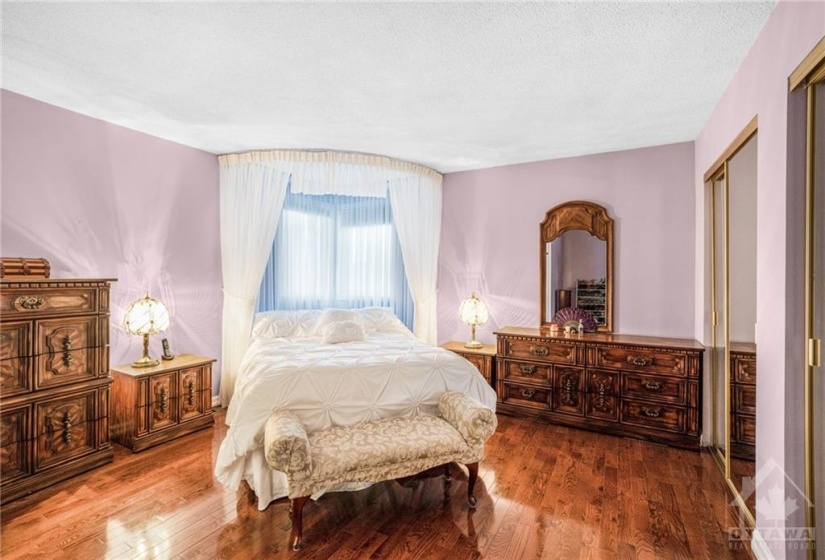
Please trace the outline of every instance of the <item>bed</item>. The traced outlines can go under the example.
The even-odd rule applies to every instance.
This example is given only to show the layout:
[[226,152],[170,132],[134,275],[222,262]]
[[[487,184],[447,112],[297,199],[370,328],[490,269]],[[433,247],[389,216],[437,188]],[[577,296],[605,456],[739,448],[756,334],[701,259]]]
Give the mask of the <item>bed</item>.
[[[257,496],[259,510],[265,509],[271,501],[287,496],[287,482],[284,473],[270,469],[263,454],[264,426],[273,409],[287,409],[299,416],[309,432],[336,426],[351,426],[364,422],[399,416],[436,415],[438,399],[445,391],[454,390],[469,395],[494,410],[496,398],[494,391],[472,364],[452,352],[429,345],[418,339],[387,308],[369,308],[345,312],[347,320],[341,321],[340,310],[258,313],[254,323],[251,344],[242,362],[226,421],[229,427],[218,453],[214,476],[229,489],[237,489],[244,479]],[[353,341],[329,343],[330,324],[354,323],[363,331]],[[355,490],[366,486],[349,484],[327,490]]]

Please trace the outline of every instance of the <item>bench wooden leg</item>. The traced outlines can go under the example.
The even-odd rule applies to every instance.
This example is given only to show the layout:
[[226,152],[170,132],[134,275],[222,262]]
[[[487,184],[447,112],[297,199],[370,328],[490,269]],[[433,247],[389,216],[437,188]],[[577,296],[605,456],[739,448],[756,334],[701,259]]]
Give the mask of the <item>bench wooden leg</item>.
[[444,474],[446,482],[451,482],[452,478],[450,472],[450,464],[448,463],[443,465]]
[[308,496],[305,496],[296,498],[290,500],[290,515],[292,519],[292,529],[290,539],[292,550],[297,551],[302,548],[302,514],[304,506],[310,497]]
[[473,494],[475,485],[478,475],[478,462],[466,465],[469,471],[468,492],[468,502],[470,508],[476,508],[477,501]]

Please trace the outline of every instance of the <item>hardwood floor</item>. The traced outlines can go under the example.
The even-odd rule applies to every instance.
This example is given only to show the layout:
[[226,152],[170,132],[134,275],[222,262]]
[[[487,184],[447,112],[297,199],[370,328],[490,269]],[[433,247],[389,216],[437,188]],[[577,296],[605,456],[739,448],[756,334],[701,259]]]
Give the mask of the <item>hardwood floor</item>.
[[133,559],[370,558],[458,559],[463,558],[562,559],[749,558],[745,545],[728,540],[728,528],[738,526],[721,475],[709,455],[503,416],[496,434],[490,439],[476,489],[478,508],[469,511],[466,501],[466,472],[454,464],[452,483],[434,473],[405,481],[380,483],[360,492],[328,494],[306,506],[304,514],[304,551],[292,552],[288,546],[290,525],[287,500],[279,500],[260,513],[246,485],[236,492],[225,490],[212,476],[215,455],[226,429],[220,412],[215,427],[137,454],[116,445],[115,462],[0,508],[0,553],[4,559]]

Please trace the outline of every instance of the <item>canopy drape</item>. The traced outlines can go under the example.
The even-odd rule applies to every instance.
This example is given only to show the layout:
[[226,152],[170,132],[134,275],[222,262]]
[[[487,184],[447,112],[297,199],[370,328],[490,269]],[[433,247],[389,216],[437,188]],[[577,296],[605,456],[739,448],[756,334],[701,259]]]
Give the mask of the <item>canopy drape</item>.
[[429,343],[436,345],[436,283],[441,220],[442,176],[432,169],[382,156],[330,151],[272,150],[220,156],[221,247],[224,288],[223,331],[223,356],[221,386],[221,404],[229,406],[240,365],[249,343],[256,298],[270,254],[288,187],[295,193],[319,195],[327,194],[389,198],[397,230],[407,280],[414,302],[414,334]]

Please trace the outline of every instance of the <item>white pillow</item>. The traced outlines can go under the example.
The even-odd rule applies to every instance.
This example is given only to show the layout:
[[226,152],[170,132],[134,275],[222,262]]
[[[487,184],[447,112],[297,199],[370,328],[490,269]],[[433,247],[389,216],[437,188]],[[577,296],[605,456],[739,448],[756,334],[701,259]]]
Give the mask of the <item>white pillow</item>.
[[317,336],[323,336],[325,327],[332,323],[344,321],[353,321],[358,323],[362,323],[360,316],[355,310],[339,309],[326,309],[320,314],[315,331]]
[[321,315],[321,310],[302,310],[298,311],[269,311],[256,314],[252,334],[252,338],[303,338],[316,336],[316,326]]
[[328,323],[323,329],[322,343],[327,344],[333,344],[362,341],[365,340],[364,325],[359,321],[344,320]]
[[398,319],[390,308],[384,307],[368,307],[356,310],[362,320],[366,332],[404,333],[410,334],[409,329]]

